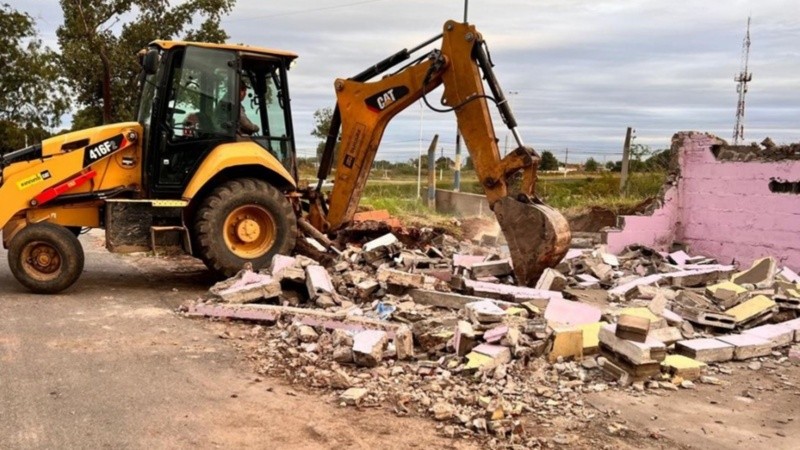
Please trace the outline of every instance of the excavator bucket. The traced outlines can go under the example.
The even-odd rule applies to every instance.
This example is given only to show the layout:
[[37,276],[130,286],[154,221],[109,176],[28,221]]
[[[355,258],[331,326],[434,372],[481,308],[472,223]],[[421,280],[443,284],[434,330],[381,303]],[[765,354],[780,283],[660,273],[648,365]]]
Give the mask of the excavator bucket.
[[545,269],[554,267],[561,261],[568,251],[571,238],[569,226],[565,218],[556,210],[544,204],[536,203],[525,203],[510,197],[503,197],[493,205],[493,210],[507,241],[517,280],[520,285],[533,287]]

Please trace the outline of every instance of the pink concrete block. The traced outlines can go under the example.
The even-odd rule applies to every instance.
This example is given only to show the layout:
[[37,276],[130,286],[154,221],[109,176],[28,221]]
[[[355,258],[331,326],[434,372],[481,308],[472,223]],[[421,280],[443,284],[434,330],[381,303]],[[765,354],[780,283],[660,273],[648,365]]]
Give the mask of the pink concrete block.
[[732,360],[734,356],[734,347],[727,343],[714,339],[706,338],[678,341],[675,345],[676,352],[703,362],[720,362]]
[[773,345],[771,341],[751,334],[734,335],[722,336],[715,338],[719,341],[734,347],[734,359],[741,360],[764,356],[771,354]]
[[508,348],[503,346],[492,345],[486,344],[481,344],[474,348],[473,351],[490,357],[495,358],[508,352]]
[[499,342],[508,332],[509,329],[508,326],[502,325],[489,330],[484,333],[483,337],[486,342],[491,343]]
[[601,310],[590,305],[578,302],[561,299],[551,299],[546,308],[544,316],[547,321],[569,326],[595,323],[600,321],[601,314]]

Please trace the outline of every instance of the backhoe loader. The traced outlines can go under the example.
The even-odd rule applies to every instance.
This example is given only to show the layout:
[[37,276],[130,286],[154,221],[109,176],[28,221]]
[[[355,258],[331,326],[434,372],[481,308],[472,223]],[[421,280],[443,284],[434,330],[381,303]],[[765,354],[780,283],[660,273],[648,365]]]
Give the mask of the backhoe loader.
[[[545,268],[555,266],[566,253],[571,237],[567,223],[560,214],[537,199],[534,193],[539,156],[522,142],[511,111],[494,74],[485,42],[473,25],[448,20],[441,34],[410,50],[402,50],[353,77],[334,81],[337,103],[315,186],[301,187],[298,181],[287,72],[297,55],[290,52],[249,46],[156,40],[141,52],[141,95],[137,121],[113,124],[64,134],[0,157],[0,226],[12,273],[21,284],[37,293],[57,293],[73,285],[83,270],[85,256],[76,234],[87,228],[104,228],[108,250],[120,253],[155,251],[169,241],[203,261],[212,272],[229,277],[249,262],[256,268],[267,266],[275,254],[292,252],[300,230],[320,238],[347,225],[355,213],[385,128],[395,115],[421,98],[436,111],[453,111],[483,189],[507,239],[518,283],[531,286]],[[519,147],[501,159],[488,104],[495,103]],[[242,114],[261,130],[252,136],[238,133]],[[438,107],[431,106],[427,95],[443,83],[445,91]],[[320,187],[335,168],[333,191],[327,196]],[[411,60],[413,54],[441,39],[441,47]],[[338,159],[333,162],[333,148],[341,135]],[[239,90],[247,90],[242,101]]]

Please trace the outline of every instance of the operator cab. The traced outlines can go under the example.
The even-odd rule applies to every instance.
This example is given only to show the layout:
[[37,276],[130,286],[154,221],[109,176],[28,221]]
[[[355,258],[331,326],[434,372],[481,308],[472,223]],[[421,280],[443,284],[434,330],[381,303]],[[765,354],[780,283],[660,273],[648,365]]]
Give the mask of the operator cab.
[[[152,198],[179,198],[193,175],[209,153],[221,145],[246,140],[252,140],[274,156],[296,178],[295,151],[287,76],[290,64],[296,57],[294,53],[239,45],[212,44],[170,41],[153,41],[142,57],[143,78],[138,121],[143,125],[144,187]],[[258,132],[248,135],[238,131],[242,113],[259,128]],[[247,89],[245,97],[240,101],[240,88],[243,84]]]

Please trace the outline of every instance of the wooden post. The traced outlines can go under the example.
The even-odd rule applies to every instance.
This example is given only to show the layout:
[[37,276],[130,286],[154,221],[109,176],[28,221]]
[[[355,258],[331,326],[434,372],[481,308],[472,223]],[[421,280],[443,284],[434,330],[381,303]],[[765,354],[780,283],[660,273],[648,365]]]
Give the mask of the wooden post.
[[428,150],[428,207],[434,210],[435,206],[436,173],[435,166],[435,152],[438,141],[438,133],[434,137]]
[[625,195],[627,191],[627,186],[629,167],[630,150],[632,133],[632,128],[628,126],[624,143],[621,173],[620,188],[620,194]]

